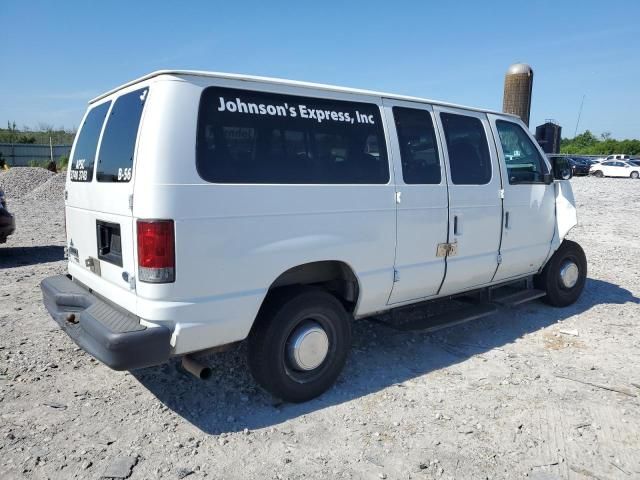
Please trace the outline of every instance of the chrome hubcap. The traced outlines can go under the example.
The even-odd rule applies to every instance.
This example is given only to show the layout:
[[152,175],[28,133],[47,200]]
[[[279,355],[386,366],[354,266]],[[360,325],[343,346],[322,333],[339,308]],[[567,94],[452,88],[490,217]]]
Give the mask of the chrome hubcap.
[[288,358],[293,367],[299,370],[307,371],[312,370],[320,366],[327,356],[329,349],[329,342],[327,334],[319,324],[313,321],[309,321],[299,326],[291,335],[288,345]]
[[575,263],[571,261],[566,261],[562,266],[560,270],[560,278],[563,286],[568,289],[573,288],[576,284],[578,280],[579,276],[579,271],[578,267]]

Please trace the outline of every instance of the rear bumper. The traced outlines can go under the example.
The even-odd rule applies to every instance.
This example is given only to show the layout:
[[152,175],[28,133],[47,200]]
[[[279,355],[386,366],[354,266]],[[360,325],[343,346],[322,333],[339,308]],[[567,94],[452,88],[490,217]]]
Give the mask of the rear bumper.
[[0,243],[6,242],[7,237],[12,234],[15,230],[15,218],[0,206]]
[[163,326],[148,327],[141,324],[139,318],[114,306],[99,298],[63,274],[44,279],[41,283],[44,304],[51,316],[79,347],[114,370],[126,370],[151,366],[166,362],[169,358],[171,331]]

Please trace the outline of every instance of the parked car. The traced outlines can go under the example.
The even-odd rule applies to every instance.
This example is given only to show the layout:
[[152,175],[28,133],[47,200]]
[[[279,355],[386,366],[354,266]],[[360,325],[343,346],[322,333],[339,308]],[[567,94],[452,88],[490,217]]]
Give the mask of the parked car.
[[572,169],[573,175],[589,175],[590,168],[591,164],[587,161],[589,160],[579,157],[569,157],[568,160],[570,165]]
[[615,154],[611,155],[609,155],[603,159],[605,160],[603,161],[625,160],[627,160],[631,157],[629,155],[621,154]]
[[640,159],[634,159],[636,158],[628,160],[628,164],[629,163],[634,166],[640,166]]
[[590,169],[591,164],[585,159],[578,157],[572,157],[570,161],[574,175],[589,175]]
[[563,155],[548,155],[548,158],[553,162],[559,159],[564,159],[569,165],[571,169],[573,175],[588,175],[590,165],[583,159],[579,157],[570,157]]
[[162,71],[137,79],[92,100],[73,145],[67,180],[65,206],[69,274],[50,277],[41,282],[44,303],[51,316],[79,346],[115,370],[148,367],[182,355],[184,368],[204,378],[210,372],[190,355],[195,352],[217,350],[247,339],[248,365],[259,384],[276,396],[295,403],[318,396],[333,384],[343,367],[351,346],[351,321],[420,302],[463,295],[474,302],[452,313],[425,317],[397,328],[424,331],[491,314],[500,305],[513,305],[541,297],[551,305],[561,307],[575,303],[583,290],[588,266],[581,246],[563,238],[578,221],[570,182],[571,172],[565,160],[549,162],[526,126],[517,116],[416,98],[285,80],[202,72]]
[[633,163],[622,161],[607,161],[600,164],[592,165],[590,169],[590,173],[595,176],[601,178],[606,176],[611,177],[628,177],[634,179],[640,178],[640,166],[632,164]]
[[7,204],[4,192],[0,187],[0,244],[6,243],[7,239],[15,230],[15,220],[13,215],[8,211]]

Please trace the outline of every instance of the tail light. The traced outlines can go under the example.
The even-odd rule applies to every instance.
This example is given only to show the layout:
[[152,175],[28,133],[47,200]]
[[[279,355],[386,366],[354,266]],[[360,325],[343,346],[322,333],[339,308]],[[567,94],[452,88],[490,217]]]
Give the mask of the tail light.
[[170,283],[175,281],[175,245],[174,224],[173,220],[137,220],[138,280],[149,283]]

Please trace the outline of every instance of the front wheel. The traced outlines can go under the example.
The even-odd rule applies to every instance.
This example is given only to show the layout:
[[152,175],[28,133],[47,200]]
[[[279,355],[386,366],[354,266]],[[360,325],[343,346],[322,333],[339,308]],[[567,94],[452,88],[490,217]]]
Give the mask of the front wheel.
[[631,171],[630,178],[634,179],[638,179],[640,175],[639,174],[637,171],[633,171],[632,173]]
[[542,299],[548,304],[558,307],[564,307],[575,303],[583,291],[587,274],[587,261],[583,249],[575,242],[565,239],[547,263],[540,274],[535,277],[534,281],[537,288],[544,290],[548,294]]
[[351,319],[340,301],[328,292],[318,288],[303,287],[299,288],[284,288],[279,292],[272,293],[263,306],[248,339],[248,363],[254,377],[259,384],[276,397],[292,402],[303,402],[320,395],[333,385],[345,363],[351,345]]
[[604,176],[602,171],[598,170],[594,172],[593,175],[598,178],[603,178]]

